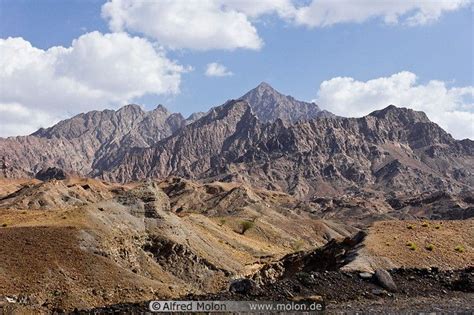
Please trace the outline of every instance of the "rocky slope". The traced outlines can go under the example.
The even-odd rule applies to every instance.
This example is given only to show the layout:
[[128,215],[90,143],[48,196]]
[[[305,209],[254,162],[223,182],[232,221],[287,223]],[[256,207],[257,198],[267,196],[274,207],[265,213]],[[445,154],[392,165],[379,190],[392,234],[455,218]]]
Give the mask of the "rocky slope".
[[[119,303],[131,303],[154,299],[188,299],[188,295],[238,299],[252,296],[230,293],[227,288],[238,278],[251,278],[260,284],[259,298],[291,299],[299,293],[324,295],[327,302],[366,299],[354,288],[362,284],[366,290],[378,289],[377,284],[361,283],[357,274],[361,271],[372,272],[380,268],[397,268],[401,266],[447,269],[462,269],[473,264],[472,220],[452,221],[379,221],[367,230],[367,236],[348,224],[322,218],[325,212],[315,211],[313,203],[303,203],[288,194],[252,188],[242,183],[230,182],[199,183],[176,177],[157,182],[148,180],[123,185],[91,179],[69,177],[63,180],[0,180],[0,312],[6,297],[10,308],[29,313],[50,312],[54,309],[86,309]],[[356,280],[349,289],[339,294],[335,289],[301,283],[299,289],[287,286],[284,281],[313,272],[328,278],[333,288],[344,286],[351,279]],[[412,242],[419,247],[413,251],[406,242]],[[439,294],[443,288],[436,286],[431,292]],[[396,281],[411,281],[409,275]],[[427,250],[426,244],[433,244],[433,250]],[[389,213],[389,205],[381,211]],[[462,245],[463,251],[455,250]]]
[[[219,183],[201,184],[174,177],[160,183],[150,181],[121,185],[90,179],[71,178],[61,180],[19,182],[8,180],[0,182],[0,187],[10,187],[0,192],[0,303],[4,296],[23,299],[36,309],[59,307],[71,309],[104,305],[128,301],[139,301],[156,297],[178,297],[188,293],[202,294],[223,289],[231,278],[252,273],[272,259],[278,259],[293,250],[321,246],[328,238],[347,236],[356,230],[346,225],[312,218],[310,214],[292,209],[296,201],[290,196],[262,190],[254,190],[240,183]],[[249,226],[243,230],[245,221]]]
[[45,168],[53,166],[82,175],[88,174],[106,156],[116,154],[122,150],[134,147],[148,147],[156,143],[161,139],[168,136],[186,124],[185,119],[179,114],[172,114],[167,109],[160,105],[154,110],[147,112],[137,105],[127,105],[116,111],[110,110],[88,112],[60,122],[54,126],[46,129],[41,129],[29,136],[13,137],[5,139],[0,138],[0,176],[7,177],[30,177]]
[[261,123],[248,103],[237,100],[213,109],[210,113],[196,122],[181,129],[172,136],[161,141],[153,147],[127,151],[123,156],[117,156],[95,174],[110,180],[127,181],[145,178],[162,178],[172,175],[203,179],[238,180],[258,187],[285,191],[304,199],[319,195],[334,195],[342,193],[356,193],[362,190],[389,192],[393,195],[412,194],[442,190],[450,192],[471,191],[474,183],[474,142],[469,139],[458,141],[428,119],[424,113],[397,107],[392,105],[361,118],[342,118],[338,117],[308,120],[287,126],[280,118],[273,123]]

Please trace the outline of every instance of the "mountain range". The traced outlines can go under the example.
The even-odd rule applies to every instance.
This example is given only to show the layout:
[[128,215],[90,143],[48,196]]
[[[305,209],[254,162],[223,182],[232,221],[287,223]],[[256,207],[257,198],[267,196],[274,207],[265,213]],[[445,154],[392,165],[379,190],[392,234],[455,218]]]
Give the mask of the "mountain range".
[[40,129],[31,135],[0,139],[0,176],[8,178],[34,177],[37,172],[55,166],[68,173],[120,182],[127,182],[151,178],[162,179],[172,175],[205,181],[239,181],[261,188],[284,191],[302,199],[308,199],[324,195],[336,195],[341,193],[380,192],[387,194],[414,194],[439,190],[456,193],[472,190],[474,183],[474,142],[468,139],[456,140],[439,126],[429,120],[424,113],[391,105],[361,118],[343,118],[321,109],[314,103],[302,102],[278,92],[265,82],[243,96],[203,113],[196,113],[186,119],[180,114],[170,112],[162,105],[149,112],[136,105],[128,105],[116,110],[93,111],[75,116],[46,129]]
[[468,139],[456,140],[421,112],[391,105],[359,118],[340,117],[323,110],[314,103],[302,102],[278,92],[265,82],[241,97],[231,100],[204,113],[196,113],[186,118],[160,105],[150,112],[137,105],[128,105],[116,110],[93,111],[81,114],[27,136],[0,138],[0,313],[72,313],[76,314],[145,313],[151,300],[245,301],[254,300],[285,301],[325,301],[329,310],[374,310],[374,303],[382,307],[382,314],[408,310],[469,312],[474,308],[472,300],[474,248],[474,142]]

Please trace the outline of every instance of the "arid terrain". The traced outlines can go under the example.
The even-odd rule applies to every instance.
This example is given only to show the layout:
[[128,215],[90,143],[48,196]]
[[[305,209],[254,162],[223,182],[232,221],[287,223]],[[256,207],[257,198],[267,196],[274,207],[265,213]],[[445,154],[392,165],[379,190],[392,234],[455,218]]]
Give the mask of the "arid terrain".
[[154,111],[145,111],[137,105],[128,105],[116,111],[109,110],[84,113],[27,136],[0,138],[0,311],[47,313],[106,311],[143,312],[151,299],[261,300],[324,300],[328,308],[335,311],[472,311],[474,307],[474,142],[468,139],[456,140],[421,112],[391,105],[361,118],[342,118],[320,109],[316,104],[298,101],[262,83],[242,97],[185,119],[160,105]]
[[[22,311],[85,310],[124,303],[137,312],[141,306],[133,304],[153,299],[183,298],[266,299],[283,300],[320,295],[335,309],[348,303],[359,309],[386,299],[396,304],[419,294],[425,298],[441,295],[445,299],[457,298],[467,303],[462,309],[472,306],[472,269],[461,274],[459,270],[472,267],[474,259],[474,224],[473,220],[382,220],[364,227],[367,235],[356,242],[342,242],[362,230],[347,224],[325,219],[304,209],[297,199],[284,193],[250,188],[246,184],[214,182],[205,184],[174,177],[161,181],[148,181],[125,184],[115,184],[93,179],[70,178],[62,180],[2,180],[0,200],[0,293],[4,309]],[[372,273],[379,268],[392,270],[394,281],[402,288],[400,293],[389,293],[374,282],[358,277],[360,272]],[[251,278],[256,287],[240,293],[228,292],[229,283],[242,278]],[[459,277],[467,277],[467,286],[460,292],[455,284]],[[425,279],[428,268],[436,269],[434,278]]]

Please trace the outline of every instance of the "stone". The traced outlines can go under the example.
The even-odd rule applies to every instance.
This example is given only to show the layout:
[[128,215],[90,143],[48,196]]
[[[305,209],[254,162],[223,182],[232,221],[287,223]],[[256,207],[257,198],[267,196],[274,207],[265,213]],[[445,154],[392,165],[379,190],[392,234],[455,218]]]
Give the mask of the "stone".
[[256,284],[253,280],[245,278],[240,278],[242,279],[236,279],[231,282],[229,287],[229,291],[233,293],[244,294],[249,293],[256,289],[257,285]]
[[372,289],[372,294],[380,296],[381,295],[385,294],[385,291],[382,289]]
[[398,289],[389,272],[384,269],[377,269],[374,275],[377,282],[380,286],[392,292],[396,292]]
[[360,274],[359,272],[359,277],[365,280],[367,280],[372,279],[373,275],[372,273],[366,272],[361,272]]

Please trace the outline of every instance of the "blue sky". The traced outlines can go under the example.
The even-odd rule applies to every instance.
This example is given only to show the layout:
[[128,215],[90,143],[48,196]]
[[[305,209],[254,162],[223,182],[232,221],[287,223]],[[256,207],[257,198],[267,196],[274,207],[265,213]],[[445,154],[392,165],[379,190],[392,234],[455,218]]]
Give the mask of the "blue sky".
[[[411,6],[389,6],[378,9],[375,0],[373,6],[357,6],[343,11],[326,3],[324,8],[309,7],[303,15],[302,5],[290,2],[294,7],[289,8],[286,0],[262,1],[262,11],[255,13],[244,0],[227,9],[236,15],[230,16],[225,12],[199,6],[192,13],[197,18],[194,28],[177,31],[174,22],[166,22],[167,18],[181,13],[168,9],[172,5],[164,1],[163,7],[131,10],[117,28],[111,24],[118,9],[123,10],[128,0],[117,0],[109,6],[114,9],[104,14],[104,1],[26,1],[0,0],[0,38],[16,37],[24,40],[14,48],[30,50],[24,59],[36,53],[23,44],[28,41],[33,48],[45,51],[54,46],[62,46],[60,65],[67,63],[67,72],[61,65],[51,69],[56,81],[58,75],[70,77],[91,89],[104,83],[100,98],[90,91],[81,95],[72,92],[65,95],[50,96],[64,89],[62,83],[52,88],[38,84],[34,90],[30,81],[37,74],[28,72],[18,72],[12,81],[6,65],[0,62],[0,73],[4,71],[4,99],[0,98],[0,113],[5,121],[0,129],[0,135],[8,136],[23,130],[27,133],[42,125],[86,110],[120,107],[125,102],[139,103],[150,109],[161,103],[170,109],[187,115],[196,111],[204,111],[227,100],[241,95],[264,80],[278,90],[302,100],[315,100],[321,107],[350,116],[360,116],[389,103],[426,111],[430,118],[459,138],[473,136],[473,13],[471,3],[460,0],[457,5],[449,5],[442,1],[426,1],[432,4],[426,7],[414,0]],[[89,63],[89,59],[67,51],[80,36],[96,31],[101,33],[83,44],[99,47],[103,39],[102,34],[113,33],[127,34],[123,40],[112,40],[125,52],[101,61],[110,60],[109,69],[121,62],[114,59],[127,54],[126,41],[136,36],[157,50],[158,56],[143,56],[143,60],[157,61],[149,82],[131,87],[122,85],[126,81],[111,82],[118,76],[112,71],[106,79],[110,84],[94,80],[105,71],[81,73],[82,66]],[[204,25],[211,18],[210,27],[220,27],[222,13],[225,28],[230,18],[245,18],[234,28],[218,34],[199,33],[195,38],[196,26]],[[220,73],[206,74],[206,68],[211,63],[216,63],[227,69],[231,74]],[[167,77],[155,75],[162,63],[167,61]],[[155,18],[146,16],[146,12],[155,9],[168,15]],[[14,127],[29,114],[33,123],[19,128]],[[24,90],[31,98],[20,97],[10,90]],[[52,80],[50,76],[43,78],[38,75],[35,82]],[[116,94],[129,88],[123,95],[114,95],[112,86],[118,89]],[[134,68],[147,67],[147,63],[135,65],[129,62]],[[322,10],[327,14],[325,19],[318,13]],[[94,58],[94,53],[87,52],[86,57]],[[129,80],[140,81],[140,75]],[[30,62],[39,63],[35,56]],[[10,48],[13,44],[6,43],[4,47]],[[101,55],[101,50],[96,48],[95,53]],[[21,76],[27,76],[28,80],[21,80]],[[158,81],[159,88],[152,87]],[[143,22],[135,24],[136,18]]]

